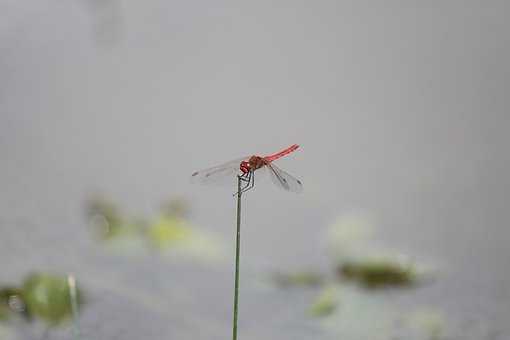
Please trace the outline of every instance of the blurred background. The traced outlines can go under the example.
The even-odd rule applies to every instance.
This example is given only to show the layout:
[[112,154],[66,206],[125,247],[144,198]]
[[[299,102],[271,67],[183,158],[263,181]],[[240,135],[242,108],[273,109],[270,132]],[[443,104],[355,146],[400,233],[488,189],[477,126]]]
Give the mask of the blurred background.
[[[304,182],[304,193],[297,195],[280,190],[264,178],[243,199],[239,338],[247,339],[509,339],[510,330],[509,208],[510,48],[509,3],[502,1],[389,1],[242,2],[220,1],[162,1],[138,2],[118,0],[30,1],[0,0],[0,339],[228,339],[231,335],[235,206],[232,188],[197,186],[189,182],[191,172],[250,154],[268,155],[296,142],[302,148],[276,163]],[[76,280],[79,297],[74,296],[70,277]],[[78,300],[78,311],[72,309],[73,296]]]

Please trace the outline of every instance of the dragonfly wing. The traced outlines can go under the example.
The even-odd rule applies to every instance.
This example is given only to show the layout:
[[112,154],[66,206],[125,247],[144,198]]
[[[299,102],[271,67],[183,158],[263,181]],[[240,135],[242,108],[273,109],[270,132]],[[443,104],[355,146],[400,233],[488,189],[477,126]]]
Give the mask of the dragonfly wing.
[[303,188],[301,181],[297,179],[288,173],[282,170],[273,164],[268,162],[267,166],[269,170],[270,176],[273,182],[279,187],[285,190],[297,193],[302,192]]
[[250,157],[243,157],[220,165],[199,171],[194,172],[191,177],[191,181],[195,183],[208,184],[233,184],[232,179],[235,175],[239,173],[240,169],[240,163],[244,160],[248,159]]

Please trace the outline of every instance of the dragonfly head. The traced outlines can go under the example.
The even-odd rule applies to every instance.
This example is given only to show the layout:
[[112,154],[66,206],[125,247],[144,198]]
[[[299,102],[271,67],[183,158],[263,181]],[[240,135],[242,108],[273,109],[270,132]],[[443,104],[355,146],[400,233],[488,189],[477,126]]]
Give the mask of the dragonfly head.
[[240,169],[243,174],[245,174],[249,172],[251,168],[249,162],[247,161],[242,161],[240,164]]

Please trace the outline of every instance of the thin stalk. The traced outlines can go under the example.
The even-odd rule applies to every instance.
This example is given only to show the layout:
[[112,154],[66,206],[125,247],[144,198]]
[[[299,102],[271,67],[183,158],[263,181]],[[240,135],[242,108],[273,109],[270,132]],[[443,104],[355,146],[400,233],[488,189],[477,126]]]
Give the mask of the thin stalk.
[[73,331],[74,339],[78,340],[80,337],[80,332],[78,322],[78,298],[77,294],[76,281],[74,276],[72,275],[68,275],[67,279],[68,283],[70,298],[70,302],[72,315],[73,327]]
[[239,175],[238,178],[237,205],[237,223],[236,246],[235,271],[235,285],[234,296],[233,319],[233,331],[232,329],[233,334],[232,336],[233,340],[237,340],[237,332],[238,310],[238,301],[239,279],[239,267],[240,245],[240,234],[241,212],[241,197],[242,193],[241,188],[241,178]]

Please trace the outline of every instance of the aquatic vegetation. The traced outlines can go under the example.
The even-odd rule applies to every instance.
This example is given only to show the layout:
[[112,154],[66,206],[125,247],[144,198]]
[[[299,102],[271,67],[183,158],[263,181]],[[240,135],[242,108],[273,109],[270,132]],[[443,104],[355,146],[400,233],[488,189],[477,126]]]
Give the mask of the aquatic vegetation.
[[[396,305],[392,296],[380,292],[367,294],[366,290],[353,286],[344,286],[336,284],[326,287],[311,307],[316,312],[313,316],[318,316],[317,320],[326,332],[340,339],[355,339],[378,340],[398,339],[429,340],[464,339],[458,335],[463,333],[461,325],[456,321],[445,317],[443,312],[436,308],[420,306],[411,308]],[[481,339],[486,338],[479,332],[470,335],[469,339]]]
[[149,248],[153,249],[157,249],[160,253],[176,257],[183,256],[209,261],[212,260],[217,260],[225,257],[225,252],[221,239],[216,235],[197,229],[185,219],[177,216],[171,216],[163,214],[147,227],[143,236]]
[[355,281],[368,288],[375,288],[393,286],[410,286],[417,283],[418,276],[414,266],[410,263],[403,263],[396,260],[373,258],[369,258],[356,261],[348,261],[341,264],[338,268],[338,273],[345,279]]
[[110,239],[125,234],[130,234],[138,229],[137,224],[127,223],[116,205],[112,202],[101,197],[96,197],[89,200],[86,205],[86,215],[89,220],[91,225],[96,228],[97,233],[101,239]]
[[[34,319],[41,320],[51,326],[55,326],[72,317],[72,300],[70,294],[70,288],[66,277],[44,273],[35,273],[28,276],[23,282],[20,287],[4,287],[0,289],[0,312],[1,320],[8,321],[9,317],[15,315],[21,315],[25,320],[30,321]],[[76,307],[80,308],[83,303],[83,295],[81,290],[77,289],[76,300]]]
[[[42,273],[30,275],[24,282],[22,287],[24,299],[28,310],[33,316],[41,319],[52,325],[56,325],[72,316],[72,309],[69,286],[66,277]],[[82,294],[80,291],[77,298],[79,303],[83,302]]]
[[366,288],[405,287],[410,287],[422,282],[425,277],[430,278],[431,270],[415,263],[405,255],[391,249],[387,249],[374,239],[374,224],[364,215],[347,214],[338,218],[328,231],[328,249],[333,258],[335,270],[339,278],[357,283]]
[[7,286],[0,289],[0,321],[4,321],[8,320],[11,316],[15,315],[19,315],[28,320],[31,318],[26,307],[23,295],[23,291],[21,289],[14,287]]
[[398,312],[383,296],[368,294],[354,286],[339,286],[328,288],[325,294],[329,301],[337,301],[336,307],[331,313],[317,316],[327,316],[317,319],[324,331],[331,334],[340,339],[388,340],[393,338],[398,334],[394,326],[400,315]]
[[[341,338],[356,339],[384,340],[400,336],[400,331],[414,336],[403,338],[420,339],[434,340],[439,339],[439,327],[435,327],[432,318],[427,329],[415,327],[415,323],[407,323],[404,330],[396,330],[395,324],[403,324],[407,314],[392,306],[389,295],[385,295],[385,290],[374,290],[378,288],[404,288],[415,287],[429,273],[405,256],[394,251],[389,251],[380,246],[372,237],[374,229],[368,218],[356,215],[347,215],[339,218],[329,230],[328,239],[329,251],[333,258],[332,268],[334,275],[328,276],[324,274],[308,271],[292,273],[278,273],[273,275],[273,281],[279,288],[298,287],[322,287],[321,293],[309,304],[308,315],[315,317],[326,329],[330,330]],[[373,291],[368,295],[367,288]]]
[[278,286],[284,288],[300,286],[303,287],[315,287],[320,285],[324,283],[325,279],[321,274],[309,271],[301,271],[303,272],[289,273],[274,273],[272,276],[272,281]]
[[312,316],[321,317],[327,316],[333,314],[337,307],[338,302],[337,299],[337,294],[336,290],[334,286],[329,286],[331,287],[327,287],[323,290],[312,304],[309,311]]
[[[338,219],[330,229],[328,235],[329,250],[333,257],[333,271],[335,275],[328,278],[325,274],[308,271],[292,273],[277,273],[272,276],[273,281],[279,288],[298,287],[323,287],[322,291],[310,305],[309,314],[315,317],[329,317],[339,312],[339,301],[344,300],[340,298],[339,290],[357,292],[358,287],[371,289],[392,287],[397,288],[404,288],[413,287],[421,282],[426,272],[404,256],[393,251],[384,250],[372,240],[373,228],[367,217],[355,215],[346,215]],[[369,297],[363,296],[363,299],[367,299],[366,305],[369,306]],[[352,282],[357,285],[346,285],[347,282]],[[390,327],[384,323],[384,328]],[[358,292],[356,296],[362,296]],[[351,336],[356,336],[354,332]]]
[[179,243],[185,242],[192,237],[192,232],[190,226],[187,221],[179,217],[164,215],[157,219],[147,230],[148,241],[154,246],[160,249],[163,249]]
[[215,260],[224,257],[224,248],[222,242],[216,235],[202,231],[192,225],[185,216],[189,214],[189,206],[186,201],[179,199],[171,200],[162,205],[160,214],[154,218],[132,218],[120,212],[115,204],[103,198],[96,198],[89,201],[87,205],[87,215],[95,229],[99,231],[100,238],[117,251],[125,251],[125,250],[146,252],[156,250],[162,254],[171,255],[175,257],[183,255],[189,257],[205,260]]
[[[351,339],[383,340],[392,339],[439,340],[454,335],[455,331],[449,326],[440,312],[433,309],[406,310],[393,303],[392,294],[386,294],[385,290],[374,290],[378,288],[404,288],[413,287],[422,282],[424,277],[430,277],[425,269],[401,254],[383,248],[372,237],[374,228],[366,217],[355,215],[347,215],[339,218],[329,230],[328,239],[329,251],[333,258],[333,267],[336,275],[332,279],[319,283],[319,286],[326,284],[315,300],[310,303],[309,314],[317,318],[324,330],[340,338]],[[293,284],[292,276],[284,277],[284,284]],[[372,290],[369,294],[366,288]],[[350,282],[355,284],[344,284]]]

